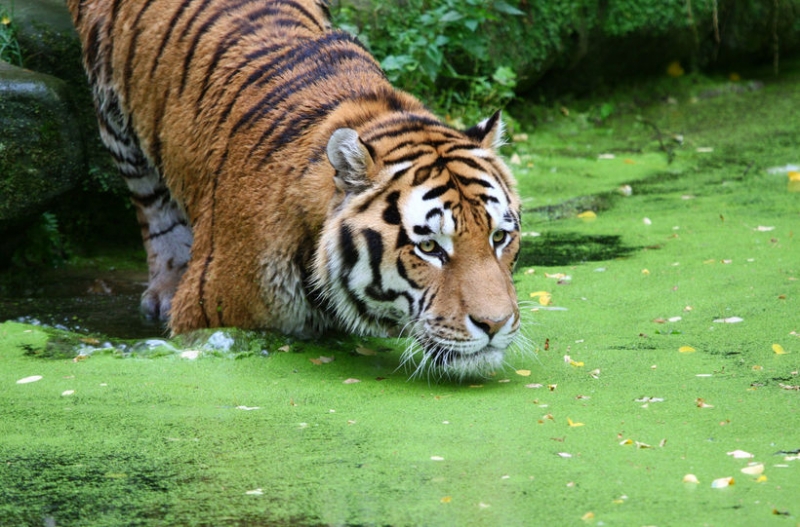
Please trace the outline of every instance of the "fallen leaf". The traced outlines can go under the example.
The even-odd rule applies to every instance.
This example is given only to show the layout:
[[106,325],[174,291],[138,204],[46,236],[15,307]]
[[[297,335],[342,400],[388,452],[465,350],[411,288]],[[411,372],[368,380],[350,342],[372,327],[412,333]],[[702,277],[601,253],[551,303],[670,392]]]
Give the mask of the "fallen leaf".
[[762,474],[754,481],[757,483],[762,483],[767,481],[767,476]]
[[650,275],[650,271],[648,269],[644,269],[640,272],[644,275]]
[[568,424],[571,427],[577,427],[584,426],[584,423],[577,422],[573,422],[570,418],[567,418]]
[[516,370],[515,374],[526,377],[531,375],[531,370],[526,370],[522,369],[520,370]]
[[358,379],[353,378],[349,378],[343,381],[344,384],[352,384],[358,383],[362,382]]
[[573,457],[572,454],[564,452],[561,452],[557,453],[558,456],[564,458],[569,458]]
[[678,351],[681,353],[691,353],[696,351],[696,349],[690,346],[681,346]]
[[597,218],[597,214],[593,211],[589,210],[582,212],[577,215],[578,218],[581,219],[586,222],[593,221]]
[[250,407],[242,405],[238,406],[235,408],[239,410],[248,411],[258,410],[261,408],[259,407]]
[[714,319],[713,322],[718,323],[726,323],[730,324],[743,322],[745,320],[742,318],[737,316],[733,316],[733,317]]
[[590,511],[586,513],[581,517],[581,520],[586,521],[588,521],[594,519],[595,515],[593,512]]
[[44,377],[40,375],[33,375],[35,376],[31,376],[20,379],[16,381],[16,384],[27,384],[40,381]]
[[361,346],[357,346],[355,350],[359,355],[369,356],[373,356],[377,354],[375,350]]
[[60,395],[65,396],[70,396],[74,394],[75,392],[75,390],[66,390]]
[[278,347],[278,351],[283,352],[289,352],[291,349],[290,345],[285,345],[279,348]]
[[788,352],[779,344],[773,344],[772,347],[773,352],[778,355],[788,354],[790,352]]
[[545,278],[563,279],[568,277],[569,276],[563,273],[555,273],[549,274],[551,273],[545,273]]
[[445,496],[440,499],[440,501],[441,503],[446,504],[451,502],[452,500],[451,496]]
[[712,481],[711,487],[716,489],[723,488],[734,485],[735,481],[733,477],[722,477],[724,478],[719,478]]
[[313,358],[309,359],[313,364],[318,365],[327,364],[333,362],[336,358],[332,356],[330,357],[322,356],[318,357],[320,358]]
[[543,386],[542,384],[534,383],[532,384],[526,384],[525,387],[528,388],[535,389],[542,388]]
[[433,461],[444,461],[444,458],[440,456],[431,456],[430,460],[431,459]]
[[761,475],[764,471],[764,465],[761,463],[755,463],[741,469],[741,472],[745,474],[750,475],[756,476]]
[[246,495],[263,495],[263,490],[260,488],[256,488],[258,489],[250,490],[245,492]]
[[696,406],[699,408],[713,408],[713,405],[707,404],[704,399],[700,398],[696,398]]
[[763,232],[768,232],[773,230],[776,228],[773,226],[759,226],[753,229],[754,231]]
[[530,298],[538,298],[539,305],[546,306],[551,303],[551,293],[544,291],[534,292],[530,293]]
[[741,450],[733,450],[735,451],[727,452],[727,455],[731,456],[736,459],[747,459],[754,458],[754,455],[745,451]]
[[690,483],[695,484],[699,483],[699,481],[697,477],[693,474],[686,474],[683,478],[682,482],[686,483]]

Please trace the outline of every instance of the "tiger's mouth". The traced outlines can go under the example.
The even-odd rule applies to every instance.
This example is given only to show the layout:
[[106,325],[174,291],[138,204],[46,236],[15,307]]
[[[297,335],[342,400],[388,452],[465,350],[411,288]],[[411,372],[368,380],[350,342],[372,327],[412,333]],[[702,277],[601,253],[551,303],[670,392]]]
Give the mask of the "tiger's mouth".
[[420,342],[422,349],[421,358],[416,358],[412,346],[403,354],[402,365],[411,365],[414,369],[410,377],[413,378],[421,376],[425,372],[429,376],[456,380],[460,381],[486,378],[496,371],[502,368],[505,360],[506,348],[501,348],[489,345],[475,351],[464,351],[448,346],[429,342],[425,343]]

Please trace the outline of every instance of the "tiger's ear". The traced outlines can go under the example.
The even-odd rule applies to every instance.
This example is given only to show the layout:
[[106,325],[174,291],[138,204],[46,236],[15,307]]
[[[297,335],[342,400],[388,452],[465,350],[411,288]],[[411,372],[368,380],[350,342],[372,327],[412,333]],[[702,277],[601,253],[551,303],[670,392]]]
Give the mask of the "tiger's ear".
[[491,117],[464,131],[467,136],[479,142],[483,148],[490,150],[496,150],[504,144],[503,135],[504,137],[504,126],[501,117],[501,111],[497,110]]
[[374,163],[368,148],[360,139],[356,131],[349,128],[341,128],[334,131],[327,144],[327,157],[336,171],[334,179],[337,188],[346,192],[358,193],[372,185],[368,175]]

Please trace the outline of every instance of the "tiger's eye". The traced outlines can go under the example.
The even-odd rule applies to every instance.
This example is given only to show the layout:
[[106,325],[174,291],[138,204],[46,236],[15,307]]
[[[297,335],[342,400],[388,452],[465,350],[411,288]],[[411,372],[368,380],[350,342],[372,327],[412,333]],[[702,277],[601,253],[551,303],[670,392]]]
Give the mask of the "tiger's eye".
[[435,241],[431,240],[426,240],[421,242],[420,242],[418,246],[421,251],[425,253],[431,253],[435,251],[438,247],[438,245]]
[[492,242],[498,245],[504,242],[506,238],[507,233],[505,231],[501,230],[496,230],[492,235]]

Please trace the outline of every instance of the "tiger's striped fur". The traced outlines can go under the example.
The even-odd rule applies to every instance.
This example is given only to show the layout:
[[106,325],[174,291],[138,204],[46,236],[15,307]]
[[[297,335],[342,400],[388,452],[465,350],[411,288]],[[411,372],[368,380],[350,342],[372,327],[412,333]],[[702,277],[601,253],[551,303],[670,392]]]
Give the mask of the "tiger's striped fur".
[[519,248],[519,202],[511,174],[494,152],[502,132],[498,114],[463,133],[440,122],[415,98],[392,87],[368,52],[350,35],[330,28],[326,0],[67,0],[83,45],[85,67],[93,90],[101,134],[131,190],[148,255],[150,282],[141,302],[145,314],[166,319],[174,333],[215,326],[264,327],[297,334],[313,334],[333,327],[376,336],[402,332],[413,335],[425,350],[425,360],[449,373],[470,374],[497,367],[519,328],[519,313],[511,273]]

